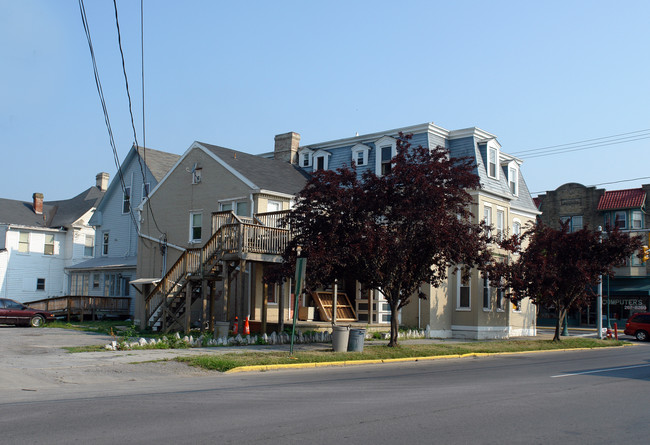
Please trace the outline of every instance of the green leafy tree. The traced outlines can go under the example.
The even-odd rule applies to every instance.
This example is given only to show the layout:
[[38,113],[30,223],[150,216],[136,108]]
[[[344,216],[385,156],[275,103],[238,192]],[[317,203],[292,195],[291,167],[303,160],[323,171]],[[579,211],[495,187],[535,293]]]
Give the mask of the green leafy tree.
[[490,258],[487,246],[488,236],[483,223],[472,223],[469,208],[472,198],[467,190],[476,189],[481,185],[469,158],[451,158],[448,151],[440,146],[433,149],[410,146],[410,135],[400,135],[397,144],[397,154],[393,159],[389,171],[380,176],[370,172],[359,175],[354,165],[334,171],[316,171],[297,197],[296,206],[287,219],[295,234],[285,254],[285,276],[290,275],[295,259],[296,246],[300,246],[304,255],[308,257],[307,279],[311,286],[330,285],[336,278],[351,277],[357,280],[366,288],[380,290],[387,299],[391,312],[391,337],[388,346],[397,346],[398,311],[409,303],[422,282],[437,286],[446,279],[449,268],[462,263],[465,274],[473,267],[484,265]]
[[557,314],[554,341],[560,341],[560,330],[568,311],[573,308],[581,306],[591,300],[595,294],[593,288],[599,281],[602,275],[611,275],[614,267],[624,263],[641,245],[641,239],[616,230],[603,233],[586,227],[576,232],[569,232],[568,223],[562,223],[559,230],[540,224],[528,228],[523,235],[508,238],[501,243],[502,247],[513,254],[508,261],[494,262],[487,269],[493,285],[508,288],[507,296],[514,304],[527,297],[536,305],[555,310]]

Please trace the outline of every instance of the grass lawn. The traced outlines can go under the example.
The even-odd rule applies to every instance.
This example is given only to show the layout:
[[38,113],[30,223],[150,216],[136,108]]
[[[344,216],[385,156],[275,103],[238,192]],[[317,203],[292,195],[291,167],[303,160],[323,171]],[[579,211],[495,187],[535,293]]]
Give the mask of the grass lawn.
[[288,364],[374,360],[383,360],[416,357],[449,356],[477,353],[507,353],[546,350],[592,348],[622,346],[630,343],[622,341],[590,339],[586,338],[569,338],[556,343],[550,340],[516,340],[494,341],[462,343],[446,343],[402,345],[393,349],[383,345],[365,345],[363,352],[336,353],[325,349],[318,351],[299,352],[291,356],[286,352],[270,352],[228,353],[216,355],[203,355],[191,357],[180,357],[175,360],[195,366],[210,370],[224,372],[238,367],[262,365]]

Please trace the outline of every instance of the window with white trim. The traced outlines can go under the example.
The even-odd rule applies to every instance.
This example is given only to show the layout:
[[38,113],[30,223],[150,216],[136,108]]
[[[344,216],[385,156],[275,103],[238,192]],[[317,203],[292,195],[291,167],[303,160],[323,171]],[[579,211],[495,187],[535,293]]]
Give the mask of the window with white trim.
[[29,232],[19,232],[19,242],[18,251],[22,253],[29,253],[29,244],[30,236]]
[[392,166],[391,161],[396,155],[396,150],[397,140],[388,136],[384,136],[375,142],[375,174],[381,176],[390,172]]
[[225,203],[220,203],[220,210],[223,211],[232,211],[233,207],[233,206],[232,202],[229,202]]
[[311,150],[305,149],[299,153],[299,166],[304,168],[305,167],[310,167],[312,164],[312,152]]
[[128,186],[124,188],[123,193],[123,200],[122,213],[125,214],[129,213],[130,211],[131,188],[131,187]]
[[626,229],[627,227],[627,216],[626,211],[616,211],[614,215],[614,226],[617,228],[622,229]]
[[487,273],[483,276],[483,309],[486,310],[490,310],[491,306],[491,290],[489,280]]
[[55,238],[54,234],[45,234],[44,243],[44,254],[47,255],[54,255],[55,242]]
[[488,235],[492,234],[491,233],[492,217],[492,209],[490,206],[484,205],[484,221],[488,227]]
[[278,201],[268,200],[267,203],[267,212],[276,212],[282,210],[282,203]]
[[487,172],[489,177],[493,178],[498,179],[497,172],[498,150],[493,147],[488,147],[488,168]]
[[352,149],[352,161],[358,166],[364,166],[368,164],[369,147],[365,145],[361,144],[356,144]]
[[634,229],[639,229],[643,228],[643,216],[641,211],[632,211],[632,221],[631,228]]
[[38,291],[44,291],[45,289],[45,278],[37,278],[36,289]]
[[518,169],[512,164],[511,164],[508,169],[508,175],[509,187],[510,191],[513,195],[518,196]]
[[193,243],[201,242],[202,238],[202,212],[190,212],[190,242]]
[[471,310],[471,295],[470,291],[471,287],[471,277],[464,278],[463,275],[462,270],[459,269],[456,273],[457,275],[457,310]]
[[513,234],[519,236],[521,235],[521,223],[519,220],[515,219],[513,221]]
[[384,146],[380,148],[381,158],[381,174],[382,176],[387,174],[391,172],[392,166],[392,150],[390,146]]
[[93,257],[94,255],[94,245],[95,239],[94,235],[90,235],[86,234],[85,236],[84,247],[84,256],[87,257]]
[[102,239],[102,254],[103,256],[107,256],[109,252],[109,232],[103,232]]
[[312,156],[313,167],[314,171],[321,170],[326,170],[329,168],[328,164],[329,158],[331,154],[329,152],[322,150],[317,150]]
[[504,228],[505,214],[503,210],[501,210],[497,209],[496,226],[496,231],[497,231],[496,235],[498,240],[502,240],[504,237]]

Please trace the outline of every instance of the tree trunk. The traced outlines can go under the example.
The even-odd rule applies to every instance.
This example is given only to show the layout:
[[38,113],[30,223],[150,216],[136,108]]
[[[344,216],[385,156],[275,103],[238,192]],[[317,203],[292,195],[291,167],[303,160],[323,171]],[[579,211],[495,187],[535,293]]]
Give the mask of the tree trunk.
[[561,335],[562,325],[564,322],[567,313],[566,309],[561,309],[563,310],[558,310],[558,315],[557,315],[555,331],[553,341],[561,342]]
[[398,312],[397,307],[399,303],[399,300],[395,301],[391,298],[389,302],[390,307],[391,311],[391,320],[390,339],[388,347],[393,347],[398,346],[398,330],[399,326],[398,319]]

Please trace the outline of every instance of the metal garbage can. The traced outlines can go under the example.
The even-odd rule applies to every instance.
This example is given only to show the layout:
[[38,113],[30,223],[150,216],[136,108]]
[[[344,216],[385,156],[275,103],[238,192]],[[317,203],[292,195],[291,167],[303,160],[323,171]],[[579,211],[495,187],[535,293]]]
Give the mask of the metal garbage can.
[[348,344],[347,351],[352,352],[363,352],[363,349],[366,329],[351,329],[349,335],[349,340]]
[[220,338],[227,338],[228,336],[229,329],[230,323],[228,322],[222,322],[216,321],[218,322],[214,322],[214,337],[215,339]]
[[333,326],[332,337],[332,346],[334,352],[346,352],[347,350],[350,330],[350,326]]

